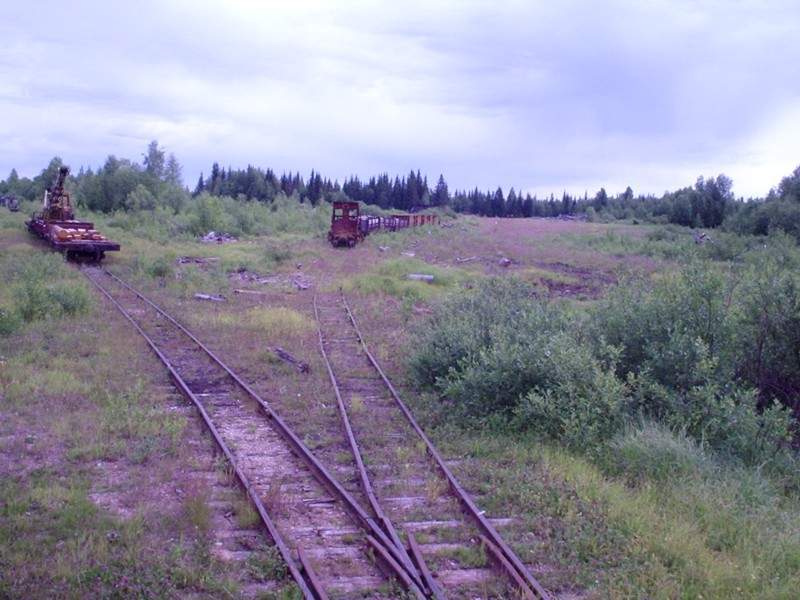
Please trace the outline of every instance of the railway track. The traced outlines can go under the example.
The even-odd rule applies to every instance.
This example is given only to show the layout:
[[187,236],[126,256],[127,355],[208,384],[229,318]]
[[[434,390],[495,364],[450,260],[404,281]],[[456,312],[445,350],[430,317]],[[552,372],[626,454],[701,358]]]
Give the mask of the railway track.
[[308,599],[341,598],[395,598],[399,596],[422,598],[431,594],[408,555],[387,532],[385,523],[376,521],[311,453],[268,403],[189,331],[165,311],[113,273],[97,268],[84,268],[83,273],[141,334],[164,365],[178,388],[195,406],[239,483],[250,499],[268,536],[276,546],[304,597]]
[[418,571],[424,590],[435,598],[550,598],[549,594],[533,576],[458,482],[410,412],[368,348],[343,293],[313,298],[320,348],[335,393],[344,432],[355,460],[358,479],[375,517],[404,556]]

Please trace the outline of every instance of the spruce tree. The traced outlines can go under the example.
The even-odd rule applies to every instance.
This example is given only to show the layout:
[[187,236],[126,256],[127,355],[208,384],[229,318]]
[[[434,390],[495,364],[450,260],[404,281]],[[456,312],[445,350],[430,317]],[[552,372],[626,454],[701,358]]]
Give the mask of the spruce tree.
[[203,173],[201,172],[195,189],[193,193],[193,196],[197,196],[204,192],[205,190],[205,184],[204,180]]

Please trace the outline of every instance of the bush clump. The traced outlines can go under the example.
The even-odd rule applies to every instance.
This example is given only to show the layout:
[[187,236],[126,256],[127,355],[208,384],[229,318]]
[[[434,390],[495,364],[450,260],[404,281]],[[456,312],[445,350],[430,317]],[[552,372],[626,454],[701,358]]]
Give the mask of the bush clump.
[[568,312],[560,305],[537,299],[531,293],[531,288],[517,281],[493,279],[482,283],[472,292],[448,299],[436,309],[435,325],[428,323],[418,331],[411,367],[418,380],[437,391],[452,402],[452,413],[463,418],[503,417],[520,427],[535,430],[565,441],[570,445],[584,448],[610,437],[619,426],[627,399],[624,384],[615,378],[613,373],[614,351],[609,347],[603,356],[583,339]]
[[[800,304],[795,297],[797,288],[783,280],[795,276],[773,264],[782,277],[770,276],[769,305],[755,292],[766,289],[759,279],[772,271],[761,262],[742,268],[735,278],[708,264],[695,263],[656,282],[629,281],[591,309],[580,313],[564,304],[537,298],[531,288],[519,282],[490,279],[471,291],[442,301],[414,335],[410,366],[414,379],[440,396],[452,417],[464,420],[500,419],[517,427],[541,433],[574,448],[600,453],[603,445],[643,417],[670,430],[681,431],[696,443],[748,464],[784,465],[790,463],[791,418],[788,410],[756,385],[758,380],[751,371],[762,362],[773,373],[800,373],[794,363],[800,344]],[[772,314],[781,331],[766,326],[762,319]],[[648,430],[648,438],[660,438]]]

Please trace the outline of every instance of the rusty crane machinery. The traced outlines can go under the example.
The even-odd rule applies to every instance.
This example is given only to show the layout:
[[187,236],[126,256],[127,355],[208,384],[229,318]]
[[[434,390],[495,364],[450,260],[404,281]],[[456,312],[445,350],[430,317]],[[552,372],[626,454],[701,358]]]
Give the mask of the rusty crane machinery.
[[64,253],[68,259],[98,261],[102,260],[106,251],[120,251],[120,245],[110,240],[95,230],[93,222],[76,220],[69,193],[63,189],[70,168],[63,166],[59,168],[54,184],[45,191],[41,211],[34,214],[30,221],[25,222],[29,231],[42,238],[54,249]]

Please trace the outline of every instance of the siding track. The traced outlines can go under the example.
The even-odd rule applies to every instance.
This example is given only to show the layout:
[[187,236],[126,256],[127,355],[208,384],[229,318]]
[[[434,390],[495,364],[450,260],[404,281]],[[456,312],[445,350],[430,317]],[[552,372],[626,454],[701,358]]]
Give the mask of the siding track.
[[[314,297],[314,309],[318,327],[319,344],[337,400],[343,427],[356,463],[360,484],[375,516],[389,536],[418,570],[426,593],[437,598],[551,598],[549,594],[533,576],[458,482],[439,453],[422,430],[368,348],[342,292]],[[398,531],[405,535],[406,549]]]

